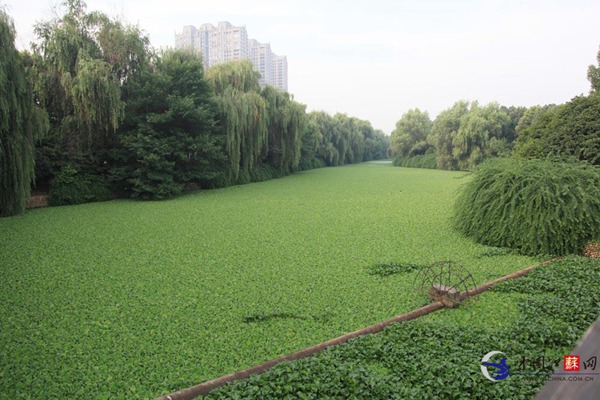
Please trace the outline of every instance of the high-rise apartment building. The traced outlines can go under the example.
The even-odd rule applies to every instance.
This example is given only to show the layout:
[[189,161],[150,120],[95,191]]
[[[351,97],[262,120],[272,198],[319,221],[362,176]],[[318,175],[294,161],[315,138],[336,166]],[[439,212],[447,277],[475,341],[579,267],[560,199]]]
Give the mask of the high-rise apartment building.
[[287,70],[288,72],[287,57],[285,56],[274,56],[274,86],[282,89],[287,92],[288,84],[288,77]]
[[248,58],[248,38],[245,26],[236,27],[226,21],[218,23],[217,27],[207,24],[203,25],[208,33],[208,66],[224,62]]
[[209,24],[204,24],[198,29],[193,26],[184,26],[182,34],[175,34],[175,44],[176,48],[188,50],[192,51],[196,51],[202,54],[204,67],[205,66],[209,65],[209,53],[210,33],[213,26]]
[[261,76],[258,82],[263,86],[267,84],[272,86],[276,86],[274,80],[274,64],[273,66],[274,56],[269,43],[260,43],[253,39],[249,40],[250,48],[250,59],[252,62],[255,70],[259,72]]
[[249,39],[245,26],[234,26],[227,21],[217,23],[216,27],[211,24],[204,24],[197,28],[193,26],[184,26],[182,33],[175,34],[175,47],[200,52],[202,56],[205,68],[227,61],[248,59],[252,62],[254,69],[260,73],[260,82],[261,86],[268,84],[287,92],[287,68],[287,56],[279,56],[273,53],[269,43],[261,43],[253,39]]

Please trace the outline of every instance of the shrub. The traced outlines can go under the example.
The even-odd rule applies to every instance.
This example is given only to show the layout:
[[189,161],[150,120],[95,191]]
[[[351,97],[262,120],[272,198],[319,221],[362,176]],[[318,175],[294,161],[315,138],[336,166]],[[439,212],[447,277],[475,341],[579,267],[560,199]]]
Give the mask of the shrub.
[[456,203],[455,225],[459,231],[479,242],[487,245],[513,248],[525,254],[550,254],[563,255],[580,251],[588,240],[600,236],[600,169],[588,164],[570,161],[497,159],[486,162],[475,172],[472,180],[465,186]]
[[81,173],[74,165],[66,165],[59,171],[51,182],[48,198],[48,204],[52,206],[69,205],[108,200],[112,197],[107,184],[103,179],[97,176]]
[[429,154],[421,155],[406,157],[396,157],[393,162],[394,166],[414,168],[437,169],[437,162],[436,157],[434,153]]

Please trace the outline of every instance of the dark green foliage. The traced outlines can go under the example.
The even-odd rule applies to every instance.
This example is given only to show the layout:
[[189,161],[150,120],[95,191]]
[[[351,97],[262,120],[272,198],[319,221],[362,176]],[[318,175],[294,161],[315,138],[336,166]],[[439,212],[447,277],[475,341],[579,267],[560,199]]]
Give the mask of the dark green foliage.
[[543,158],[549,156],[575,157],[580,160],[584,160],[600,166],[600,94],[594,92],[592,95],[576,97],[566,104],[555,107],[540,108],[539,111],[529,124],[522,128],[515,148],[515,153],[523,157],[530,157]]
[[51,182],[48,198],[48,204],[52,206],[69,205],[110,200],[112,196],[108,187],[108,183],[98,176],[82,173],[73,165],[66,165],[59,171]]
[[[569,102],[559,106],[532,107],[525,114],[517,127],[519,135],[515,148],[515,154],[527,158],[544,158],[549,156],[572,157],[600,166],[600,67],[590,65],[588,69],[588,78],[592,86],[589,96],[579,96],[574,98]],[[597,57],[600,66],[600,50]]]
[[324,160],[314,157],[310,157],[312,158],[306,159],[301,158],[298,168],[301,171],[314,169],[326,167],[326,164]]
[[510,121],[504,125],[504,131],[502,135],[506,140],[506,141],[512,145],[516,139],[518,134],[517,127],[522,118],[528,109],[525,107],[518,107],[512,106],[508,107],[504,106],[501,106],[501,110],[508,115]]
[[470,182],[466,184],[456,202],[455,225],[459,231],[479,242],[487,245],[513,248],[525,254],[553,254],[562,255],[580,251],[587,241],[600,236],[600,168],[576,162],[558,162],[547,160],[526,160],[498,159],[487,162],[478,169]]
[[408,157],[396,157],[393,161],[393,166],[404,167],[415,168],[436,169],[438,165],[437,162],[436,156],[433,152],[428,154],[412,156]]
[[373,265],[369,267],[368,272],[371,275],[385,276],[389,276],[402,273],[407,273],[415,271],[423,267],[422,266],[414,263],[409,263],[389,262],[387,263],[378,263]]
[[113,152],[118,164],[112,170],[113,180],[120,182],[123,189],[133,197],[145,199],[162,199],[172,197],[181,193],[186,184],[207,184],[220,175],[226,159],[223,153],[221,137],[215,131],[215,106],[212,99],[212,90],[204,78],[201,59],[184,51],[165,52],[156,62],[154,70],[144,71],[140,77],[130,82],[127,94],[127,118],[119,135],[121,147]]
[[248,171],[240,171],[240,176],[239,174],[237,184],[245,184],[253,182],[259,182],[277,178],[281,178],[289,173],[289,171],[285,169],[272,167],[271,165],[261,163],[256,165]]
[[365,148],[363,157],[363,161],[379,160],[388,158],[388,152],[390,145],[390,137],[386,135],[380,130],[375,130],[370,134],[365,135]]
[[14,45],[15,33],[12,21],[0,6],[0,217],[22,213],[34,178],[34,143],[47,131],[47,116],[34,105],[31,88],[23,62],[23,58],[17,51]]
[[[547,266],[537,268],[524,277],[497,285],[493,290],[508,296],[514,294],[520,312],[515,322],[492,331],[470,324],[463,326],[455,322],[429,322],[419,319],[391,326],[380,334],[364,336],[306,359],[281,364],[262,374],[232,383],[211,393],[207,399],[263,398],[267,399],[290,398],[318,399],[323,398],[345,399],[349,398],[394,399],[418,398],[423,399],[503,398],[518,399],[534,398],[549,376],[524,377],[512,373],[505,382],[493,384],[485,379],[480,370],[481,358],[491,350],[504,351],[512,371],[552,373],[555,360],[559,360],[573,348],[580,337],[600,312],[600,260],[569,257]],[[543,368],[520,367],[522,358],[534,359],[543,355],[547,358]],[[573,297],[574,289],[579,295]]]

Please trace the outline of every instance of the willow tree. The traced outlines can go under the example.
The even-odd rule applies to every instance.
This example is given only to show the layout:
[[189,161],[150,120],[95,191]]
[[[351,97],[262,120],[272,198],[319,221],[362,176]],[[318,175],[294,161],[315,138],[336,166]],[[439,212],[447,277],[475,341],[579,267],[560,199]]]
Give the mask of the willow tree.
[[316,155],[321,159],[329,166],[335,166],[339,164],[340,155],[338,150],[334,143],[334,120],[332,116],[322,111],[314,111],[309,114],[309,121],[314,124],[317,130],[318,140]]
[[267,105],[260,93],[259,74],[253,70],[252,64],[247,60],[219,64],[208,69],[206,73],[207,78],[214,88],[218,107],[218,116],[220,128],[225,139],[225,147],[229,160],[228,180],[233,184],[240,179],[240,173],[246,178],[254,167],[260,163],[266,158],[268,151],[268,118]]
[[39,45],[34,46],[33,68],[36,78],[36,94],[50,115],[51,127],[49,138],[57,144],[58,150],[67,157],[87,157],[113,143],[116,137],[115,133],[123,116],[123,103],[120,96],[120,81],[112,72],[112,67],[102,57],[102,49],[98,46],[95,36],[101,29],[107,18],[97,13],[87,14],[85,3],[79,0],[68,0],[63,3],[67,8],[64,17],[36,24],[35,32],[41,41]]
[[363,159],[365,161],[381,159],[384,159],[388,157],[388,152],[390,145],[390,137],[386,135],[383,131],[379,130],[374,130],[373,135],[365,138],[365,153]]
[[408,111],[397,121],[395,129],[391,134],[391,150],[393,155],[404,157],[424,154],[427,150],[429,146],[427,139],[431,131],[432,123],[427,112],[423,112],[416,108]]
[[299,164],[301,153],[301,141],[306,122],[305,106],[293,100],[288,93],[283,92],[271,86],[267,86],[262,90],[262,95],[267,104],[268,120],[268,134],[269,140],[268,155],[267,159],[269,165],[286,173],[297,169]]
[[7,216],[21,213],[24,209],[26,200],[30,193],[31,185],[34,179],[34,142],[43,135],[47,128],[47,120],[45,114],[34,105],[32,92],[21,56],[14,46],[15,32],[12,20],[0,7],[0,216]]
[[435,148],[436,157],[439,169],[455,170],[459,168],[453,153],[454,149],[453,140],[461,126],[461,121],[464,116],[468,114],[469,110],[469,102],[462,100],[457,102],[450,108],[441,112],[436,118],[433,123],[431,133],[428,140]]
[[314,155],[328,166],[335,166],[350,163],[355,163],[388,157],[387,153],[389,145],[389,139],[383,132],[374,130],[370,122],[338,113],[334,117],[322,111],[314,111],[308,114],[308,127],[303,137],[302,149],[307,147],[304,140],[309,140],[310,146],[315,146]]
[[354,117],[349,117],[344,114],[336,114],[334,119],[338,125],[339,133],[342,138],[343,148],[339,150],[342,155],[343,153],[342,163],[347,164],[362,162],[365,148],[364,134],[365,124],[367,124],[370,128],[370,123],[361,120]]
[[503,136],[506,131],[506,127],[510,124],[511,120],[507,113],[496,103],[491,103],[483,107],[476,102],[473,102],[468,113],[462,117],[458,131],[456,131],[452,139],[453,149],[452,155],[459,170],[471,170],[476,166],[492,155],[492,147],[501,147],[501,145],[507,146],[506,138]]
[[66,0],[61,3],[65,10],[60,17],[36,24],[35,32],[39,40],[32,48],[32,74],[37,101],[47,110],[50,118],[50,132],[37,150],[37,172],[42,184],[50,180],[67,164],[72,164],[88,173],[97,174],[107,170],[111,163],[110,150],[118,144],[117,131],[124,117],[123,92],[129,80],[149,63],[150,51],[149,40],[137,27],[125,26],[99,12],[87,12],[85,3],[80,0]]

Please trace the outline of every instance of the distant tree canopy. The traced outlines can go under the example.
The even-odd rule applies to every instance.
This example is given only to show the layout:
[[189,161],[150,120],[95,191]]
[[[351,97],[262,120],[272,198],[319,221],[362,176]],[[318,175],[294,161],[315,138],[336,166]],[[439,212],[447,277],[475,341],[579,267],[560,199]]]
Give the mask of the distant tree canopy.
[[451,108],[441,113],[434,122],[432,130],[432,138],[431,142],[435,145],[438,168],[447,169],[470,170],[490,156],[500,154],[511,146],[510,138],[515,136],[510,128],[512,119],[497,103],[491,103],[483,107],[476,102],[459,101]]
[[437,168],[452,170],[472,170],[488,158],[515,156],[525,158],[540,158],[553,157],[572,158],[600,165],[600,50],[597,56],[599,66],[591,65],[588,69],[588,78],[591,84],[590,95],[576,97],[569,102],[561,105],[534,106],[529,108],[521,107],[505,107],[493,102],[482,107],[476,102],[458,101],[451,107],[441,112],[430,126],[427,114],[417,109],[408,111],[397,123],[391,137],[391,154],[397,157],[394,164],[400,166],[431,166],[433,161],[428,152],[434,151]]
[[326,165],[332,166],[386,157],[388,143],[384,134],[374,130],[369,122],[339,114],[332,116],[323,112],[313,112],[306,114],[304,105],[297,102],[288,94],[269,86],[260,89],[258,77],[249,61],[237,61],[217,65],[208,69],[207,78],[214,88],[217,100],[219,125],[225,140],[225,147],[229,162],[226,182],[230,183],[245,182],[283,175],[293,171],[313,168]]
[[338,113],[333,117],[322,111],[309,113],[309,124],[312,130],[316,143],[315,156],[328,166],[334,166],[377,159],[386,158],[390,140],[380,131],[374,130],[369,122]]
[[430,124],[428,115],[418,109],[410,110],[398,121],[391,137],[391,155],[397,157],[394,164],[400,166],[431,166],[433,161],[431,152],[435,153],[435,161],[438,169],[459,170],[472,170],[488,158],[515,156],[523,158],[542,158],[551,157],[572,158],[600,165],[600,49],[597,55],[598,65],[589,65],[588,78],[591,84],[590,95],[576,97],[566,104],[525,107],[507,107],[492,103],[482,106],[477,103],[461,100],[442,112]]
[[432,128],[432,123],[427,112],[422,112],[418,108],[407,111],[396,124],[396,128],[391,134],[391,149],[392,155],[402,157],[422,155],[429,149],[430,145],[427,140]]
[[6,13],[0,7],[0,216],[8,216],[21,213],[24,209],[26,200],[30,193],[32,183],[34,179],[35,147],[35,142],[43,136],[47,129],[47,115],[34,104],[31,87],[25,68],[23,58],[14,47],[15,33],[12,21]]

